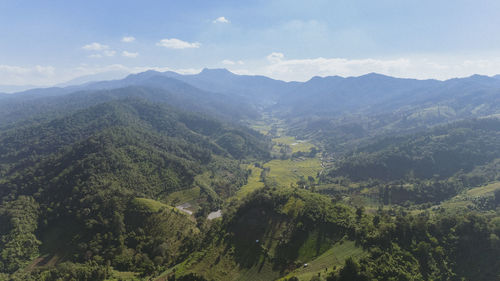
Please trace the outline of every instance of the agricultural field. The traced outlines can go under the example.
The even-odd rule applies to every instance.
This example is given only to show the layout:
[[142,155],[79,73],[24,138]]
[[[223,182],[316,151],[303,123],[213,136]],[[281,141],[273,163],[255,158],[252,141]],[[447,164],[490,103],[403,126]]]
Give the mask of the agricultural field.
[[309,142],[304,140],[298,140],[294,137],[290,136],[282,136],[277,138],[273,138],[272,141],[279,146],[279,144],[287,145],[292,149],[292,153],[299,152],[308,152],[315,146]]
[[273,127],[266,122],[262,121],[258,121],[258,122],[253,123],[250,127],[255,130],[259,132],[264,135],[268,135],[272,128]]
[[[282,187],[288,187],[292,184],[294,184],[303,177],[307,180],[309,176],[316,179],[317,175],[323,169],[319,157],[310,158],[300,157],[291,159],[274,159],[263,164],[262,167],[270,169],[266,177],[269,182],[273,182]],[[250,127],[264,134],[268,134],[274,128],[272,153],[275,157],[279,157],[284,154],[290,157],[292,153],[301,152],[307,153],[317,146],[305,140],[298,140],[292,136],[286,136],[284,126],[280,120],[264,116],[263,120],[252,123]],[[253,170],[248,179],[247,184],[241,187],[236,196],[237,198],[241,198],[250,193],[265,186],[261,179],[262,168],[255,167],[252,163],[245,168]],[[284,148],[288,151],[284,153],[279,151]]]
[[288,187],[292,184],[295,184],[302,176],[306,179],[310,176],[316,178],[317,175],[322,169],[320,160],[317,158],[306,158],[302,159],[295,159],[277,160],[279,159],[272,160],[264,164],[264,167],[271,169],[267,177],[267,178],[275,182],[278,186],[283,187]]

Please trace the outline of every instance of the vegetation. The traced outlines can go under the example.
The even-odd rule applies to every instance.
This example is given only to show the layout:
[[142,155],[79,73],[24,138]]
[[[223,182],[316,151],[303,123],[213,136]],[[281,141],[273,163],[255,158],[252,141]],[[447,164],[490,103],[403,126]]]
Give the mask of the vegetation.
[[[266,143],[258,138],[258,134],[230,127],[205,118],[183,113],[137,100],[126,100],[103,104],[48,121],[5,130],[0,136],[1,186],[1,250],[0,264],[2,272],[13,273],[29,263],[40,254],[46,256],[31,266],[36,268],[54,258],[59,263],[65,261],[76,263],[90,262],[100,266],[111,266],[122,271],[135,271],[147,276],[162,267],[172,265],[200,243],[200,231],[195,220],[170,207],[152,199],[168,201],[168,195],[198,187],[204,194],[200,199],[214,209],[220,202],[220,198],[234,194],[235,190],[246,182],[246,170],[241,170],[237,159],[245,157],[261,159],[267,152]],[[219,132],[237,133],[244,141],[239,151],[218,142],[218,135],[204,135],[196,126],[196,120],[215,123]],[[196,175],[207,174],[211,180],[199,182]]]
[[[74,88],[36,90],[1,98],[0,103],[0,248],[0,280],[207,280],[498,280],[500,276],[500,121],[497,116],[499,83],[488,78],[450,81],[427,81],[401,80],[374,74],[356,78],[316,78],[304,83],[287,83],[261,77],[237,76],[223,70],[205,71],[198,75],[186,76],[169,73],[146,72],[115,81],[92,83]],[[213,212],[222,213],[222,218],[208,215]]]
[[371,144],[359,148],[335,163],[334,167],[322,175],[321,183],[348,185],[353,182],[359,183],[374,191],[373,195],[383,204],[395,203],[400,204],[407,202],[420,204],[429,202],[436,203],[449,199],[464,190],[493,181],[498,180],[497,162],[500,157],[500,119],[490,119],[470,120],[439,127],[413,135],[388,138],[376,141]]

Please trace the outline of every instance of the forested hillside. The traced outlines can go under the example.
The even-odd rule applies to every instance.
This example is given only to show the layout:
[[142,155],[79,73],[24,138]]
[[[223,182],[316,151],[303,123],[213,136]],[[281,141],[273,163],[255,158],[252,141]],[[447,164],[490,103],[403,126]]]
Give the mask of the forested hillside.
[[390,181],[408,178],[429,179],[434,177],[440,179],[447,178],[460,171],[469,173],[475,166],[483,165],[500,157],[500,119],[496,118],[470,120],[439,127],[416,134],[405,136],[386,138],[376,141],[372,144],[360,147],[340,161],[335,166],[330,175],[343,175],[355,180],[377,179]]
[[354,209],[339,203],[333,203],[325,197],[299,189],[281,189],[264,188],[248,197],[237,206],[231,207],[222,221],[214,226],[199,252],[165,273],[169,280],[272,280],[276,279],[285,280],[329,280],[423,280],[436,279],[451,280],[463,278],[474,280],[494,280],[498,274],[499,261],[496,257],[500,252],[498,236],[500,229],[498,223],[489,225],[488,220],[476,214],[460,214],[443,212],[438,216],[425,215],[413,216],[401,211],[394,214],[380,210],[374,214],[365,213],[362,208]]
[[255,118],[258,114],[251,105],[232,96],[204,91],[177,80],[161,76],[149,76],[143,79],[127,79],[115,81],[97,82],[93,84],[77,87],[32,90],[25,92],[7,96],[0,104],[0,126],[6,125],[32,118],[42,119],[55,116],[53,114],[66,113],[76,109],[83,109],[90,106],[117,99],[130,98],[146,99],[151,102],[164,103],[188,111],[206,114],[228,120],[236,121],[246,118]]
[[[191,188],[198,184],[194,179],[203,173],[211,173],[211,177],[217,179],[218,185],[203,184],[205,202],[215,204],[229,191],[222,188],[235,190],[246,181],[246,171],[240,169],[237,161],[245,158],[264,159],[269,155],[267,144],[256,132],[231,126],[209,118],[179,111],[140,100],[128,99],[101,104],[47,121],[30,123],[4,130],[0,135],[1,188],[2,224],[2,251],[1,258],[2,272],[11,273],[25,266],[41,253],[49,260],[80,262],[93,261],[103,265],[111,263],[114,267],[147,273],[154,269],[154,257],[164,265],[172,263],[196,242],[197,227],[194,220],[167,205],[161,205],[148,212],[148,202],[137,198],[150,198],[162,201],[171,193]],[[159,254],[155,252],[160,245],[169,248]],[[179,230],[171,229],[172,225],[179,225]],[[134,256],[133,260],[121,260]]]
[[362,146],[336,161],[332,168],[321,176],[323,183],[338,183],[359,182],[363,183],[372,190],[378,190],[379,200],[386,202],[401,203],[408,201],[416,203],[437,202],[448,199],[469,188],[499,180],[500,174],[497,167],[497,163],[500,156],[500,118],[487,118],[484,119],[464,121],[434,128],[417,134],[379,139],[368,145]]
[[131,75],[121,80],[101,81],[61,88],[36,89],[0,97],[0,280],[185,280],[324,280],[497,280],[500,275],[500,158],[499,79],[492,77],[475,76],[447,81],[402,79],[375,74],[347,78],[337,77],[314,78],[306,82],[285,82],[261,76],[237,75],[226,70],[206,70],[194,75],[150,71]]

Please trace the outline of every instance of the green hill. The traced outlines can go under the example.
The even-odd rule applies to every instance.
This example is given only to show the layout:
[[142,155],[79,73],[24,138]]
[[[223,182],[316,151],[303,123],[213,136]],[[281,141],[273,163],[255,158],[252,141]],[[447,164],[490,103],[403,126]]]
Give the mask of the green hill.
[[[374,140],[371,144],[362,146],[340,158],[321,178],[323,184],[337,184],[353,187],[353,182],[360,186],[383,204],[395,203],[400,204],[407,201],[420,204],[430,202],[438,202],[451,198],[463,190],[498,179],[497,164],[500,154],[500,119],[495,118],[480,119],[463,121],[433,128],[415,134]],[[324,188],[324,192],[328,192],[328,188]]]
[[273,280],[283,276],[306,263],[315,259],[331,249],[339,241],[353,229],[353,211],[344,206],[331,204],[328,198],[299,189],[278,189],[262,188],[245,198],[238,206],[230,207],[219,224],[214,227],[208,235],[211,237],[201,251],[195,253],[180,264],[166,272],[164,276],[174,275],[178,277],[192,273],[203,276],[208,280]]
[[[49,258],[57,256],[58,263],[65,261],[82,262],[93,260],[125,271],[151,272],[159,265],[165,266],[174,262],[196,243],[198,230],[195,222],[179,212],[137,197],[164,200],[172,193],[191,189],[199,184],[203,191],[197,198],[209,208],[216,208],[222,198],[231,194],[246,181],[246,171],[241,169],[238,160],[243,158],[260,159],[267,156],[267,144],[257,133],[207,118],[132,99],[101,104],[41,123],[36,122],[4,131],[0,134],[0,174],[1,218],[4,223],[0,232],[1,272],[13,272],[27,264],[40,253]],[[221,135],[237,135],[241,141],[236,148],[221,141]],[[196,126],[197,122],[210,123],[216,130],[207,135]],[[195,177],[208,173],[212,181],[200,183]],[[22,246],[23,241],[29,241],[29,245]]]

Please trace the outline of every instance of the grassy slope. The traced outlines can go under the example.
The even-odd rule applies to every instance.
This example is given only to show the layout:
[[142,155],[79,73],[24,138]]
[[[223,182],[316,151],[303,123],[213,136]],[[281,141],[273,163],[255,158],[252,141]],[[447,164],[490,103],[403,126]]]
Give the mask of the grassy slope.
[[160,209],[165,208],[173,210],[175,210],[175,209],[167,205],[155,200],[146,198],[134,198],[132,201],[133,204],[146,208],[151,211],[154,212],[158,212]]
[[279,272],[272,270],[272,265],[262,256],[258,263],[248,268],[238,265],[232,255],[235,249],[227,248],[221,244],[218,245],[214,244],[202,252],[194,253],[190,258],[170,269],[160,276],[157,280],[166,280],[166,276],[173,274],[180,276],[193,272],[203,275],[209,280],[226,281],[240,280],[245,281],[260,280],[265,281],[270,280],[274,280],[280,277]]
[[[326,198],[298,189],[283,188],[276,190],[273,196],[282,197],[278,206],[270,205],[266,200],[265,191],[255,197],[245,205],[241,206],[236,217],[226,223],[227,235],[219,236],[199,252],[191,254],[189,258],[164,273],[158,280],[166,280],[167,276],[174,274],[178,277],[190,273],[195,273],[203,276],[209,280],[275,280],[285,276],[295,269],[297,274],[306,274],[310,276],[329,267],[342,264],[347,256],[359,256],[364,252],[360,249],[356,248],[352,242],[338,243],[345,234],[342,229],[332,225],[330,220],[334,221],[330,216],[335,216],[345,211],[349,213],[346,209],[327,209],[330,203]],[[321,218],[329,218],[329,220],[312,224],[308,223],[309,215],[297,216],[302,211],[311,212],[310,216]],[[303,232],[294,226],[302,223],[311,225],[307,231]],[[307,271],[300,270],[302,263],[312,263],[313,266]],[[296,206],[291,209],[298,212],[290,212],[289,206]]]
[[201,195],[200,193],[201,191],[200,187],[196,186],[195,187],[188,189],[183,190],[174,192],[170,194],[166,197],[166,201],[175,205],[188,202],[189,203],[193,204],[195,200],[199,199]]
[[123,272],[115,270],[113,270],[111,272],[111,276],[105,280],[108,281],[138,281],[143,279],[141,278],[140,278],[139,274],[134,272]]
[[439,206],[449,210],[453,210],[466,209],[473,208],[474,204],[474,201],[479,200],[477,199],[493,196],[494,191],[500,189],[500,182],[495,182],[485,186],[481,186],[470,189],[465,192],[454,197],[449,200],[442,202]]
[[249,176],[247,180],[247,184],[246,184],[240,188],[240,189],[237,193],[237,198],[242,198],[252,192],[260,188],[264,187],[264,183],[262,182],[260,177],[262,170],[261,168],[256,167],[252,164],[249,164],[246,169],[252,170],[252,172]]
[[496,182],[487,185],[474,188],[467,191],[467,195],[470,196],[476,197],[483,196],[491,195],[495,192],[493,191],[500,189],[500,182]]
[[322,275],[327,273],[333,271],[336,266],[341,266],[348,257],[354,257],[358,258],[367,254],[360,248],[355,246],[353,241],[346,241],[337,243],[315,259],[307,261],[309,267],[301,267],[283,276],[283,273],[273,269],[272,265],[266,257],[262,255],[257,263],[248,269],[237,264],[232,256],[234,249],[222,247],[224,245],[213,245],[204,251],[196,253],[187,260],[173,268],[170,269],[156,280],[165,280],[166,276],[174,273],[178,276],[192,272],[204,275],[209,279],[224,281],[235,280],[247,281],[258,280],[267,281],[287,277],[295,276],[302,280],[310,280],[312,276],[316,275],[320,272]]
[[317,258],[307,263],[309,265],[306,267],[299,268],[288,274],[286,277],[296,276],[300,280],[310,280],[311,278],[319,273],[324,276],[329,272],[333,271],[334,266],[342,266],[345,260],[349,257],[353,257],[358,258],[363,256],[366,254],[360,247],[356,247],[353,241],[342,242],[336,244]]

